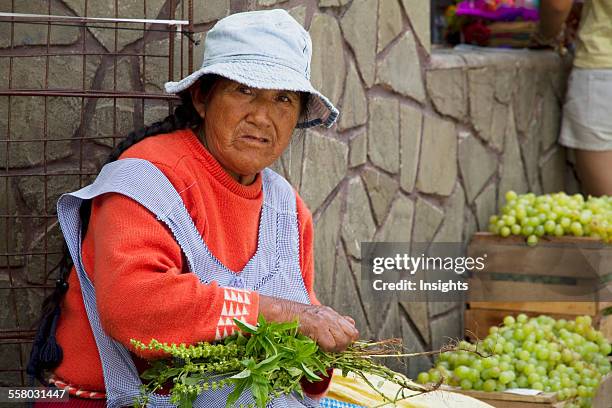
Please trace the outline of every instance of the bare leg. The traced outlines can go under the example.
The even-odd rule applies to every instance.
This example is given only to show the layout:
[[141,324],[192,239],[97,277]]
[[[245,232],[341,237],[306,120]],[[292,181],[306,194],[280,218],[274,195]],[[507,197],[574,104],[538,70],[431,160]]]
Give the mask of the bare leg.
[[612,150],[606,151],[592,151],[576,149],[575,152],[578,175],[584,191],[588,195],[598,196],[607,195],[612,196]]

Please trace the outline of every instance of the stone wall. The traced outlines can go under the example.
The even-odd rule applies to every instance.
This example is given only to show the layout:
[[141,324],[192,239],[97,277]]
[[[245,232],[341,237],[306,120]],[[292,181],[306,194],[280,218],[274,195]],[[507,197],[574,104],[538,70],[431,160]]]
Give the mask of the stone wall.
[[[427,0],[194,0],[194,40],[201,40],[216,19],[234,12],[283,6],[311,32],[314,46],[312,81],[343,111],[337,127],[299,132],[275,168],[289,179],[312,210],[315,222],[316,289],[320,300],[355,318],[364,338],[403,336],[409,351],[435,349],[452,337],[462,337],[462,304],[384,302],[362,296],[359,289],[360,241],[467,242],[474,231],[484,228],[506,190],[546,192],[578,189],[563,150],[556,145],[565,72],[563,61],[549,52],[431,51]],[[0,23],[0,89],[69,89],[110,92],[106,98],[22,95],[0,97],[0,255],[0,329],[27,332],[37,316],[43,294],[40,286],[54,282],[49,276],[61,244],[54,207],[58,195],[90,182],[114,142],[128,131],[168,114],[168,101],[156,98],[169,76],[180,77],[189,72],[186,39],[169,40],[167,32],[110,29],[99,24],[89,28],[27,24]],[[187,1],[153,0],[119,0],[119,11],[109,2],[80,0],[18,1],[0,0],[0,10],[24,13],[82,15],[99,17],[170,18],[174,4],[177,18],[187,15]],[[28,361],[28,340],[0,345],[0,383],[17,384],[24,380],[20,369]],[[426,357],[407,362],[411,375],[428,364]],[[193,50],[193,64],[197,67],[202,57],[201,45]],[[131,92],[142,97],[113,98],[114,91]],[[83,49],[92,55],[82,58]]]

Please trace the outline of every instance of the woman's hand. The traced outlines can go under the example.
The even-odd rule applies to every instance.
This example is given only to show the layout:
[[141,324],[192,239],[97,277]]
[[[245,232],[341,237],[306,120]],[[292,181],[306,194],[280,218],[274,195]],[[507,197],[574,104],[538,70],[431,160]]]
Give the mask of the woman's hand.
[[259,308],[266,320],[280,322],[299,320],[301,333],[315,340],[324,351],[333,352],[343,351],[353,342],[359,338],[359,333],[355,326],[354,320],[350,317],[341,315],[328,306],[311,305],[260,295]]

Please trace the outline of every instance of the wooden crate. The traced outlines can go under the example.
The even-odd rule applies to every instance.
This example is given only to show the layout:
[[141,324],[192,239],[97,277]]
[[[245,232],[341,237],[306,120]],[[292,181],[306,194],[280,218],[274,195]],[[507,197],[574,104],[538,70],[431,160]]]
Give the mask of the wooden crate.
[[460,390],[455,389],[454,391],[460,393],[470,396],[491,405],[496,408],[561,408],[566,404],[562,401],[558,401],[555,393],[543,393],[532,396],[528,396],[502,392],[489,392],[469,390]]
[[[504,238],[488,233],[475,233],[468,248],[468,255],[472,257],[486,256],[485,269],[476,272],[478,279],[470,279],[470,292],[465,317],[465,326],[468,336],[482,338],[486,336],[490,326],[500,324],[505,315],[523,313],[531,316],[546,314],[556,318],[574,319],[577,315],[588,315],[594,318],[594,323],[604,329],[612,325],[608,317],[603,317],[601,313],[604,308],[612,306],[611,297],[612,283],[608,284],[600,293],[593,293],[592,288],[599,276],[612,274],[612,246],[591,238],[562,237],[558,238],[542,238],[536,247],[527,247],[523,237],[512,237]],[[491,273],[511,274],[522,277],[528,276],[553,277],[560,283],[545,283],[518,281],[502,281],[489,279]],[[553,299],[556,301],[513,301],[518,297],[525,299]],[[612,342],[612,328],[603,331]],[[477,301],[473,299],[483,299],[485,292],[487,300],[498,299],[500,301]]]
[[[446,387],[452,391],[468,395],[491,405],[496,408],[561,408],[565,406],[565,402],[557,400],[555,393],[543,393],[533,396],[528,396],[520,395],[504,392],[489,392],[469,390],[463,390],[451,387]],[[612,408],[612,375],[608,374],[602,381],[597,390],[594,398],[592,408]]]

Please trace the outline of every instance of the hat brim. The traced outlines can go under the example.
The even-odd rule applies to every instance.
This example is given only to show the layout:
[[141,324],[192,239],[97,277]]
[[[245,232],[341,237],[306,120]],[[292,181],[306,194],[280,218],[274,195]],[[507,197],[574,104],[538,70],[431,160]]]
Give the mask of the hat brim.
[[215,74],[254,88],[265,89],[278,89],[311,93],[307,110],[307,117],[296,124],[296,128],[307,128],[320,125],[330,128],[339,116],[339,110],[323,95],[314,88],[310,82],[301,74],[288,67],[279,64],[267,63],[260,61],[242,61],[214,63],[203,67],[178,82],[166,82],[165,87],[166,92],[176,94],[190,88],[198,79],[207,74]]

